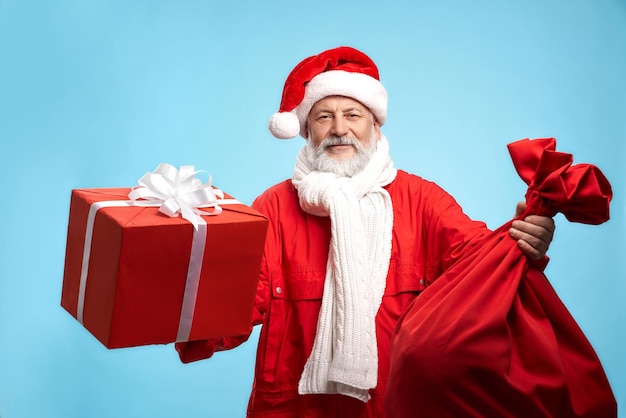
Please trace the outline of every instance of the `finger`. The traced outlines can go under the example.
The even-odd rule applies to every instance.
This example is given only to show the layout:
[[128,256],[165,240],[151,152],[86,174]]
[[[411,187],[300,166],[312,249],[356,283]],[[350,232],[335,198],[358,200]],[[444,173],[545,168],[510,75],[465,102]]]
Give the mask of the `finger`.
[[540,252],[546,252],[548,245],[548,241],[538,236],[521,230],[516,228],[510,228],[510,235],[518,241],[523,241],[535,249]]
[[[524,235],[520,235],[519,238],[528,240],[529,236],[531,236],[549,244],[552,240],[554,233],[554,223],[551,218],[541,217],[534,217],[530,216],[525,219],[530,219],[530,221],[522,220],[515,220],[512,224],[512,228],[517,230]],[[534,244],[532,240],[531,244]]]
[[527,242],[523,240],[518,240],[517,242],[518,246],[524,254],[533,260],[538,260],[542,258],[545,253],[540,251],[532,246]]
[[526,254],[535,259],[542,257],[546,253],[551,241],[552,234],[544,228],[522,221],[516,221],[510,231],[510,235],[515,239]]
[[529,215],[524,220],[524,221],[537,226],[544,228],[550,232],[554,232],[555,228],[555,223],[553,218],[547,216]]

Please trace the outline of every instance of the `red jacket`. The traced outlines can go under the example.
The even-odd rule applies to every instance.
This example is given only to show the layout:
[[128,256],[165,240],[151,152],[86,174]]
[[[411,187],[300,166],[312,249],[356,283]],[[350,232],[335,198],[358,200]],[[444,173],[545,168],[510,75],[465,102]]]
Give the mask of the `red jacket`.
[[[379,362],[377,387],[371,391],[371,400],[366,403],[341,395],[298,395],[297,387],[305,363],[312,349],[321,302],[330,237],[330,222],[328,217],[317,217],[306,213],[300,208],[296,190],[289,180],[273,186],[256,199],[253,206],[269,218],[269,226],[252,325],[263,324],[259,340],[254,382],[248,409],[248,417],[298,418],[309,417],[383,417],[383,401],[389,369],[389,349],[391,336],[399,316],[424,287],[436,279],[471,243],[475,242],[487,232],[486,224],[470,220],[452,197],[435,184],[400,170],[397,177],[387,188],[393,202],[394,216],[392,251],[386,289],[376,320]],[[233,348],[247,340],[250,334],[239,337],[175,344],[181,359],[184,363],[211,357],[214,352]]]

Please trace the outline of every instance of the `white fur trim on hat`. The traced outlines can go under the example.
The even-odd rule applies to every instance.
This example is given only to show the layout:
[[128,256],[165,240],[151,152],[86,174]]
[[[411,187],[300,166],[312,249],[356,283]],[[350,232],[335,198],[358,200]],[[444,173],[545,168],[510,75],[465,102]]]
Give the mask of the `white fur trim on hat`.
[[306,84],[304,98],[296,108],[290,112],[277,112],[270,117],[268,127],[273,136],[280,139],[290,139],[300,134],[303,138],[307,138],[307,119],[310,111],[316,102],[328,96],[343,96],[355,99],[367,107],[374,115],[381,126],[385,123],[388,99],[386,90],[380,81],[363,73],[351,72],[340,70],[333,70],[318,74]]
[[300,128],[300,134],[303,138],[307,138],[307,130],[306,125],[309,112],[316,102],[328,96],[343,96],[352,98],[360,102],[367,107],[374,115],[381,126],[385,123],[388,98],[387,93],[382,83],[374,78],[362,73],[348,72],[340,70],[334,70],[321,73],[316,76],[306,85],[305,92],[305,96],[301,103],[295,108],[295,113],[299,122]]

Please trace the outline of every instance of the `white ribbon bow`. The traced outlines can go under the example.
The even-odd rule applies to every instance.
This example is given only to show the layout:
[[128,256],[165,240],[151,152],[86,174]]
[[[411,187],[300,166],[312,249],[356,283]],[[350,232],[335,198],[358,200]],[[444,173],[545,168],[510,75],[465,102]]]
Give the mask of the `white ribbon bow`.
[[[128,195],[134,205],[141,206],[145,204],[136,199],[146,199],[145,206],[151,206],[160,203],[159,212],[174,218],[180,213],[184,219],[188,220],[197,231],[200,215],[217,215],[223,212],[216,198],[224,199],[224,193],[220,190],[211,186],[211,178],[204,184],[195,176],[199,171],[195,171],[193,166],[181,166],[179,170],[167,163],[162,163],[152,172],[148,172],[138,180],[139,186],[134,187]],[[214,207],[212,212],[199,211],[199,207]]]

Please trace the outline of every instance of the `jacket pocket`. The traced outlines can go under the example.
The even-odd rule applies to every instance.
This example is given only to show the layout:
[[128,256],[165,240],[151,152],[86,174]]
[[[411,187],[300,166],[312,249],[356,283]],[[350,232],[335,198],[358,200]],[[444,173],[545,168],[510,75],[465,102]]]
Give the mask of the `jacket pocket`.
[[277,274],[272,276],[270,280],[272,287],[272,299],[282,299],[288,301],[322,300],[325,278],[325,269],[311,269],[283,274]]
[[409,261],[407,262],[399,262],[390,266],[388,274],[384,296],[391,296],[406,292],[421,292],[430,284],[421,270],[414,262]]
[[297,394],[297,386],[305,363],[312,348],[315,335],[323,291],[325,272],[308,270],[290,274],[285,276],[277,274],[269,278],[272,289],[272,295],[259,340],[257,372],[255,387],[258,396],[289,396]]

